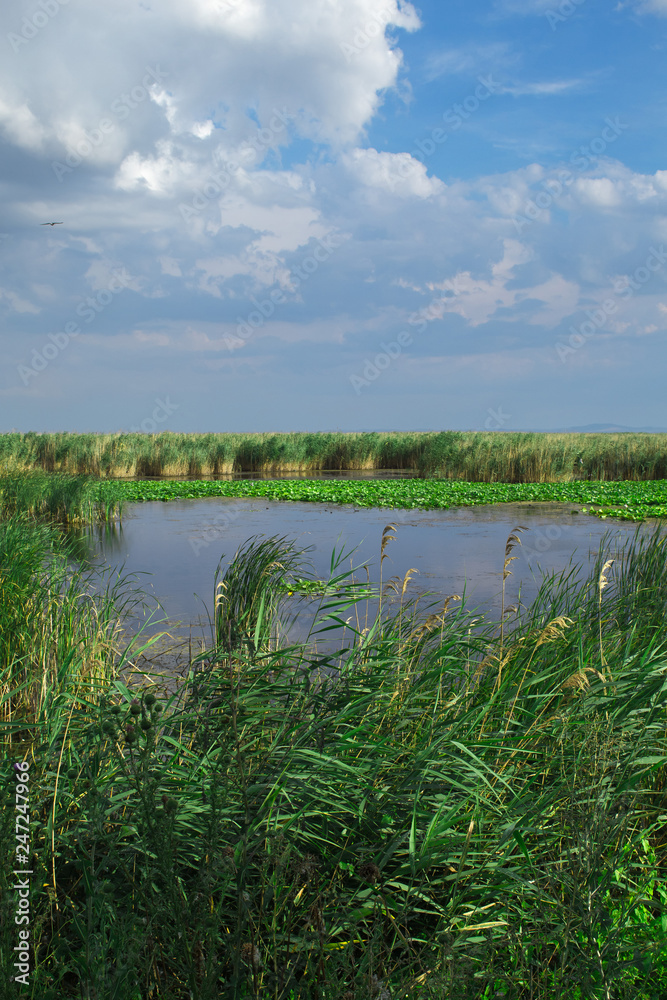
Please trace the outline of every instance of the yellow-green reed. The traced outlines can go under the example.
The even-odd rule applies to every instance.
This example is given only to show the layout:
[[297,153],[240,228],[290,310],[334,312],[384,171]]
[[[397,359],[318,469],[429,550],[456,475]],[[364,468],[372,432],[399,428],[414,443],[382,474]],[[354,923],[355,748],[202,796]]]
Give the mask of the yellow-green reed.
[[436,475],[473,482],[556,482],[576,479],[609,480],[646,480],[667,478],[667,435],[631,433],[605,434],[561,434],[442,431],[430,433],[222,433],[188,434],[179,432],[94,434],[58,433],[53,434],[15,433],[0,435],[0,469],[37,469],[115,477],[158,476],[210,476],[243,472],[273,474],[322,470],[410,470],[419,475]]

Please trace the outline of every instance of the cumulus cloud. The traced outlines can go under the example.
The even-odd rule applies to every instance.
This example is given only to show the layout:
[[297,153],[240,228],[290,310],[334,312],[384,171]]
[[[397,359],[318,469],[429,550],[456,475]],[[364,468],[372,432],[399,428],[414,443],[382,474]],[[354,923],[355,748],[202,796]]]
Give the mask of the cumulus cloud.
[[[178,0],[168,0],[152,7],[129,0],[117,0],[114,20],[108,18],[108,9],[93,0],[80,0],[75,7],[64,7],[30,39],[22,38],[19,12],[4,11],[5,32],[19,40],[0,66],[0,107],[6,133],[32,148],[47,139],[62,151],[108,118],[130,153],[148,147],[161,130],[164,137],[189,135],[201,143],[216,136],[229,146],[248,132],[248,109],[260,127],[266,126],[276,106],[290,109],[298,134],[324,141],[343,143],[356,140],[381,103],[381,92],[396,85],[403,56],[388,36],[393,28],[415,31],[421,24],[412,4],[395,0],[342,0],[334,5],[327,0],[246,0],[228,8],[214,0],[196,0],[185,6]],[[105,52],[115,52],[115,59],[101,59],[96,39],[104,37]],[[151,63],[147,65],[145,39],[150,36]],[[68,108],[64,122],[61,108]]]
[[342,156],[342,161],[355,178],[367,187],[404,198],[413,197],[424,199],[445,192],[445,184],[436,177],[428,178],[426,166],[408,153],[395,153],[379,152],[373,148],[356,148]]
[[576,308],[579,295],[578,286],[559,275],[550,275],[548,279],[537,284],[523,283],[518,288],[517,270],[534,259],[531,250],[516,240],[504,239],[502,257],[491,265],[489,278],[474,277],[470,271],[460,271],[452,277],[432,286],[450,292],[449,296],[443,298],[440,303],[441,315],[452,313],[463,317],[472,328],[487,322],[500,313],[504,319],[516,319],[518,315],[512,313],[512,308],[523,304],[532,304],[530,311],[522,313],[522,321],[538,325],[555,326]]
[[[351,367],[353,352],[392,337],[414,316],[423,318],[428,339],[413,372],[518,369],[516,350],[526,371],[536,363],[531,351],[562,322],[607,296],[614,276],[634,273],[655,240],[667,240],[667,169],[641,174],[610,157],[623,143],[574,163],[546,164],[493,156],[506,137],[497,126],[491,143],[476,119],[451,121],[457,87],[439,101],[450,107],[446,145],[431,140],[423,117],[407,135],[404,126],[367,138],[391,87],[399,104],[406,72],[400,48],[402,33],[421,26],[415,7],[399,0],[166,0],[153,6],[118,0],[113,17],[95,0],[66,4],[28,40],[20,35],[23,14],[8,4],[0,15],[6,32],[22,38],[0,64],[0,138],[11,162],[4,252],[0,312],[34,341],[7,336],[13,364],[20,364],[49,335],[74,320],[87,296],[96,300],[82,338],[44,374],[44,384],[69,365],[87,372],[105,356],[121,367],[125,355],[150,372],[152,360],[179,356],[178,379],[196,364],[196,378],[239,371],[244,362],[284,372]],[[441,48],[414,72],[432,80],[500,68],[506,79],[491,92],[517,98],[503,104],[519,117],[524,98],[571,96],[586,83],[587,65],[563,79],[540,64],[527,83],[517,77],[515,41]],[[664,276],[659,273],[620,309],[609,336],[654,332],[664,321]],[[272,303],[271,290],[284,293],[272,314],[268,305],[251,339],[238,337],[238,328],[258,303]],[[472,137],[475,163],[462,181],[445,174]],[[543,14],[550,4],[506,1],[503,12]],[[494,97],[484,121],[508,121]],[[491,340],[500,332],[515,354],[503,354]],[[106,294],[118,271],[123,273],[122,291]],[[63,219],[63,227],[37,230],[48,219]],[[540,194],[539,211],[525,215]],[[566,166],[572,181],[559,181]]]
[[579,196],[580,202],[604,208],[618,207],[621,203],[619,193],[613,181],[605,176],[598,178],[579,178],[575,183],[575,191]]
[[[13,50],[0,64],[0,131],[8,143],[38,156],[59,183],[58,197],[99,175],[102,182],[84,204],[73,206],[67,222],[104,225],[111,209],[114,223],[127,231],[184,231],[201,245],[220,233],[243,236],[214,256],[200,251],[185,268],[190,273],[205,261],[198,287],[217,295],[224,278],[246,274],[263,284],[288,280],[281,256],[328,232],[313,194],[298,171],[279,169],[280,153],[298,138],[327,144],[333,149],[354,148],[384,100],[384,94],[399,83],[403,55],[397,45],[397,30],[416,32],[421,22],[413,5],[405,0],[197,0],[185,7],[177,0],[151,6],[118,0],[113,21],[95,0],[77,0],[76,10],[63,4],[50,19],[41,11],[38,28],[7,8],[1,16]],[[351,153],[362,184],[375,178],[402,197],[426,198],[441,186],[405,153],[405,175],[386,153],[374,164],[364,150]],[[97,38],[114,57],[101,59]],[[146,56],[146,38],[150,38],[150,60]],[[38,212],[51,211],[46,200]]]

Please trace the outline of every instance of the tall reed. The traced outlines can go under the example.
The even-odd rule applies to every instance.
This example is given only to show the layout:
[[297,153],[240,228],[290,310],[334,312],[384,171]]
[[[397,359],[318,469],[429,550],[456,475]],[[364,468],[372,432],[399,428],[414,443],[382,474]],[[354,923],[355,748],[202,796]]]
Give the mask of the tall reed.
[[61,473],[45,473],[39,469],[27,472],[14,471],[0,476],[0,518],[22,512],[34,517],[45,517],[53,522],[72,523],[115,519],[122,512],[122,502],[118,497],[113,483],[101,483],[89,475]]
[[667,480],[667,435],[632,433],[606,434],[561,434],[441,431],[429,433],[228,433],[190,434],[166,432],[153,435],[135,433],[97,434],[0,434],[0,471],[39,469],[105,477],[184,476],[228,475],[242,472],[254,474],[305,473],[320,470],[405,470],[419,476],[439,476],[473,482],[550,482],[578,480]]
[[[34,836],[35,995],[42,997],[281,998],[451,997],[652,998],[667,993],[663,822],[667,750],[667,667],[663,641],[667,606],[667,554],[661,533],[636,537],[611,553],[608,537],[587,579],[574,568],[546,579],[534,605],[519,612],[500,637],[497,622],[475,624],[464,603],[452,610],[449,602],[385,605],[371,629],[325,657],[336,672],[316,687],[310,677],[322,659],[310,644],[289,644],[265,629],[301,567],[285,539],[251,540],[227,569],[207,670],[194,669],[180,690],[167,696],[154,687],[132,689],[111,673],[97,676],[84,699],[67,689],[37,721],[31,754]],[[343,609],[368,596],[332,561],[331,577],[318,600],[317,635],[340,622]],[[3,893],[10,893],[13,828],[2,826]],[[8,978],[15,929],[8,920],[0,925],[0,956]],[[27,604],[39,593],[27,566],[13,576]],[[601,588],[599,579],[611,555],[615,560],[613,581]],[[238,641],[226,642],[224,626],[239,622]]]

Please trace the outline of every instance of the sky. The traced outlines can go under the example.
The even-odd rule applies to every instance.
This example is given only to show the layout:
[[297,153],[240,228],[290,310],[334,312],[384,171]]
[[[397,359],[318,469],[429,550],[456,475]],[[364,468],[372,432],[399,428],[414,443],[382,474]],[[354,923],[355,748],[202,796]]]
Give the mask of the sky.
[[0,11],[0,431],[268,432],[273,431],[547,430],[611,423],[634,428],[666,426],[667,297],[666,0],[353,0],[97,0],[18,0]]

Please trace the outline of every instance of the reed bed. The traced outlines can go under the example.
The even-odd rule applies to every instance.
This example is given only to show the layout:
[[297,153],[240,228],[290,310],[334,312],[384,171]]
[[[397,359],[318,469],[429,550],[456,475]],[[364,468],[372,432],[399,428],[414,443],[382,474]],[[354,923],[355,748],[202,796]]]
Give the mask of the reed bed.
[[270,475],[321,470],[409,470],[421,476],[439,475],[446,478],[477,482],[568,482],[574,480],[650,480],[667,478],[667,435],[623,433],[615,434],[555,434],[445,431],[429,433],[317,433],[205,434],[163,433],[69,434],[11,433],[0,435],[0,469],[31,469],[118,478],[156,476],[214,476],[245,472]]
[[21,513],[34,517],[48,518],[52,523],[70,524],[113,520],[121,515],[123,503],[118,491],[111,482],[102,484],[94,477],[87,475],[73,475],[66,473],[45,473],[39,469],[28,472],[13,471],[0,474],[0,517]]
[[[17,866],[13,799],[28,762],[32,825],[30,846],[18,853],[32,868],[30,989],[42,1000],[71,997],[176,1000],[239,997],[334,1000],[406,998],[590,998],[646,1000],[667,995],[667,840],[665,836],[667,544],[658,530],[616,547],[611,534],[604,539],[593,572],[585,579],[574,569],[545,579],[534,605],[512,607],[511,561],[526,535],[519,525],[508,538],[503,565],[503,609],[500,623],[473,616],[457,594],[436,602],[405,602],[405,581],[358,582],[359,568],[344,570],[349,553],[333,553],[329,580],[312,580],[305,557],[287,538],[251,538],[213,582],[215,607],[209,643],[178,690],[167,696],[149,677],[136,687],[118,676],[132,654],[110,641],[123,612],[114,593],[99,604],[97,633],[78,612],[80,587],[64,591],[57,573],[57,539],[23,512],[1,521],[3,609],[3,750],[1,981],[9,984],[16,942],[11,872]],[[280,626],[302,601],[317,601],[318,615],[307,643],[288,646]],[[318,656],[317,641],[346,621],[351,640],[332,653]],[[381,541],[381,569],[395,527],[388,524]],[[380,601],[375,618],[368,619],[369,600]]]

